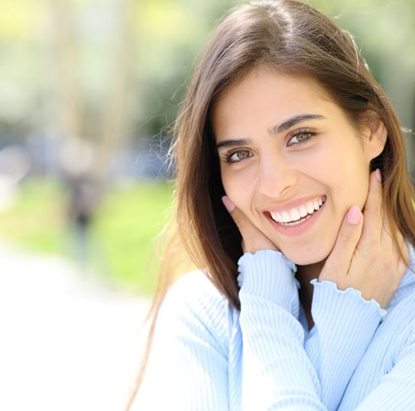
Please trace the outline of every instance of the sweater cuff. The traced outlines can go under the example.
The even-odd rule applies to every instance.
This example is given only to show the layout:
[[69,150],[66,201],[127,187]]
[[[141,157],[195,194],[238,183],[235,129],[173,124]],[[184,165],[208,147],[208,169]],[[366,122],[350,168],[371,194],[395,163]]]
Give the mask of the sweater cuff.
[[260,250],[254,254],[246,253],[239,259],[238,264],[239,273],[238,278],[238,283],[241,289],[241,292],[260,297],[285,306],[292,300],[292,294],[298,295],[298,289],[299,285],[294,276],[297,267],[280,252],[271,250]]
[[316,325],[324,321],[325,326],[333,332],[341,327],[343,330],[346,325],[350,324],[355,332],[360,334],[359,338],[366,333],[371,335],[386,314],[386,311],[382,309],[378,302],[373,299],[369,300],[365,300],[358,289],[348,288],[345,290],[339,290],[334,282],[325,280],[321,282],[314,278],[311,282],[314,287],[312,310],[312,316]]

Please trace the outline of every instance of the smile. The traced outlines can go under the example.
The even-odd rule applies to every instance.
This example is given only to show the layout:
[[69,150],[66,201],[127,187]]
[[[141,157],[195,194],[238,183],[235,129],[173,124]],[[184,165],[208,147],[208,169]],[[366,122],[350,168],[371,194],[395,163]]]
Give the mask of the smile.
[[290,226],[299,224],[306,220],[315,213],[323,206],[325,202],[327,197],[324,195],[319,198],[309,201],[297,207],[290,209],[286,211],[278,212],[271,212],[270,215],[273,221],[281,225]]

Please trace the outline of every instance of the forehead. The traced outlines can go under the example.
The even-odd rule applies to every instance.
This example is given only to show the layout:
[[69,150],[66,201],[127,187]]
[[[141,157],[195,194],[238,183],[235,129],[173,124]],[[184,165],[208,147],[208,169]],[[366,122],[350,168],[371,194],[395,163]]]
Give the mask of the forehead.
[[234,105],[235,101],[245,97],[249,100],[257,95],[261,95],[264,99],[272,95],[275,99],[280,98],[284,98],[287,104],[292,100],[297,101],[304,100],[305,102],[310,98],[333,102],[329,92],[316,80],[310,76],[298,74],[289,74],[281,72],[269,65],[261,65],[247,72],[246,74],[234,81],[223,90],[215,100],[213,108],[215,110],[218,106],[222,106],[231,101]]
[[342,111],[329,94],[316,80],[307,76],[282,73],[271,67],[265,66],[259,66],[249,72],[241,78],[233,82],[220,93],[213,106],[211,120],[216,136],[219,131],[227,133],[228,128],[241,128],[256,123],[277,122],[296,115],[300,115],[305,113],[326,114]]

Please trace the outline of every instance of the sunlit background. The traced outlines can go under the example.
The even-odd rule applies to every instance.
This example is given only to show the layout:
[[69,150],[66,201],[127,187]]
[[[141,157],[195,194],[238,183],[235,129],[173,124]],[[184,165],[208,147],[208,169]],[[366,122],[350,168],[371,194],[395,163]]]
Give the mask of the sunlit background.
[[[168,128],[173,122],[184,93],[191,69],[212,28],[224,11],[242,2],[226,0],[0,0],[0,249],[0,265],[2,294],[23,318],[29,301],[40,300],[29,293],[38,278],[31,258],[48,258],[58,262],[45,278],[44,268],[39,278],[43,292],[55,293],[57,280],[68,265],[76,274],[71,274],[78,291],[84,284],[100,284],[117,304],[125,296],[134,307],[135,298],[146,301],[154,289],[157,268],[155,238],[168,217],[173,189],[165,157],[169,146]],[[409,130],[414,127],[415,99],[415,0],[316,0],[308,2],[336,19],[341,26],[353,34],[371,69],[394,103],[404,126]],[[99,307],[108,318],[115,312],[124,318],[126,328],[136,329],[138,322],[133,311],[107,311],[103,302]],[[89,397],[90,403],[49,409],[105,410]],[[21,282],[9,291],[5,285],[13,278],[16,259],[20,261]],[[408,157],[413,175],[415,146],[412,132],[407,132]],[[94,388],[84,390],[104,397],[111,383],[110,378]],[[27,288],[27,277],[32,285],[25,298],[12,294]],[[23,351],[32,341],[19,341],[18,348]],[[8,406],[8,410],[22,409],[17,402]],[[20,382],[17,392],[24,396],[25,388]],[[42,333],[38,330],[38,348],[42,346]],[[102,364],[99,356],[94,366],[98,371]],[[123,351],[122,347],[114,346],[114,354]],[[61,329],[66,328],[63,317],[59,319]],[[39,360],[35,365],[42,369],[44,363]],[[36,356],[39,351],[32,349],[29,354]],[[109,349],[103,356],[109,357],[113,354]],[[10,347],[16,346],[11,334]],[[9,315],[9,325],[16,321]],[[82,374],[82,367],[72,371]],[[85,305],[89,297],[83,293]],[[5,305],[6,312],[15,312]],[[44,309],[54,311],[52,305]],[[135,358],[129,362],[135,367]]]

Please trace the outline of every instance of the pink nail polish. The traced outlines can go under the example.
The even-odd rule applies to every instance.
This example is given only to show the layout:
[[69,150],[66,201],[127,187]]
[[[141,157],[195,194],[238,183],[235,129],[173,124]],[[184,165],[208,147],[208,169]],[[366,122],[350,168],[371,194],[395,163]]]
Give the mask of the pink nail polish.
[[347,214],[347,220],[351,225],[355,225],[359,224],[361,217],[361,213],[359,207],[355,206],[352,206]]
[[229,213],[233,213],[231,212],[235,209],[235,205],[232,202],[227,196],[223,196],[222,199],[222,201],[225,207]]

